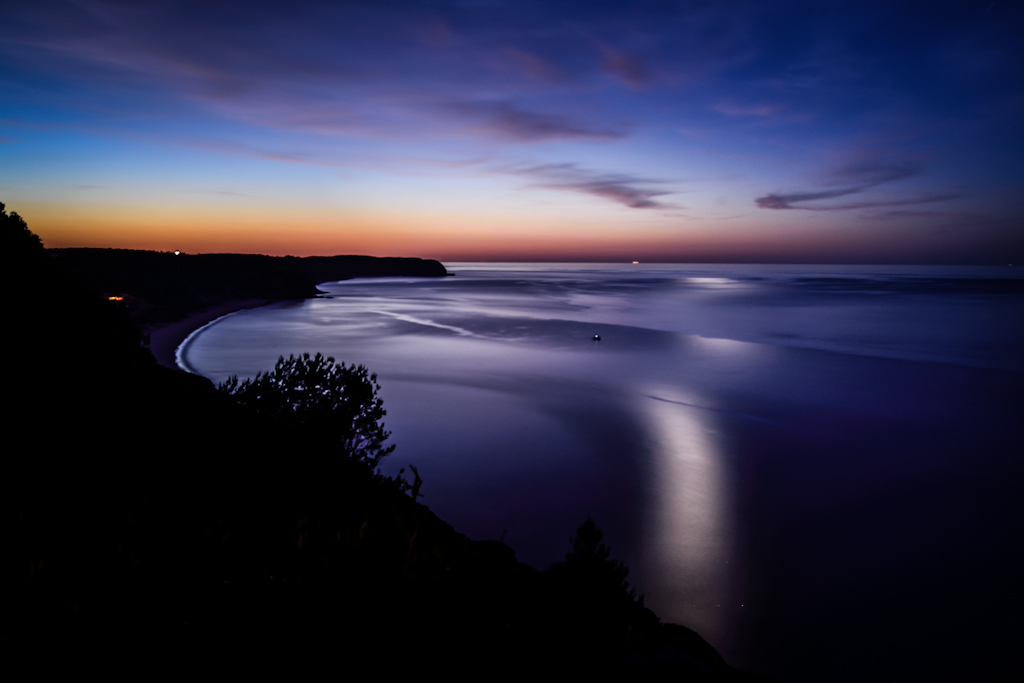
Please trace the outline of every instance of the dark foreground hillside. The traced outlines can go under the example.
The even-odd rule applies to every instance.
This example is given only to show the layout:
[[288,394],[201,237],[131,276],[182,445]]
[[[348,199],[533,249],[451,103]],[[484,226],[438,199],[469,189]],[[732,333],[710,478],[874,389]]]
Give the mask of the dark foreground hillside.
[[246,667],[268,657],[292,659],[299,670],[314,659],[332,663],[339,675],[371,667],[401,675],[495,676],[507,673],[682,680],[760,680],[731,668],[698,635],[683,627],[662,624],[629,590],[624,567],[609,559],[595,525],[580,526],[566,560],[543,573],[518,562],[503,543],[470,541],[409,496],[409,487],[368,470],[327,437],[258,418],[202,378],[157,366],[124,309],[79,286],[16,216],[0,213],[0,257],[7,292],[22,292],[8,306],[6,349],[9,403],[4,415],[7,442],[0,472],[2,502],[0,643],[11,656],[49,658],[76,651],[110,654],[153,653],[179,661],[205,652]]

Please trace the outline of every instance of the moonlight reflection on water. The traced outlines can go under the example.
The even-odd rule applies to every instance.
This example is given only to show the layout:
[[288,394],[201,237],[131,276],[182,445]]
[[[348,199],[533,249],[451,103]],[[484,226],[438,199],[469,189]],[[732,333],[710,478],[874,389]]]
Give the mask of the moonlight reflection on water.
[[713,415],[701,409],[694,397],[681,394],[673,387],[650,387],[643,405],[649,422],[652,445],[651,516],[647,531],[649,560],[646,564],[655,566],[649,600],[665,606],[659,616],[668,621],[685,623],[715,642],[726,641],[728,628],[721,605],[732,602],[728,593],[730,547],[733,535],[729,522],[730,506],[726,467],[716,441]]

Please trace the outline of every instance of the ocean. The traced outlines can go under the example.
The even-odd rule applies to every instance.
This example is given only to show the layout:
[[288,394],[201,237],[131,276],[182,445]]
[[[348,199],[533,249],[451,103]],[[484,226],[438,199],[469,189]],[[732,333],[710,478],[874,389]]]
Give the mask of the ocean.
[[628,564],[632,583],[659,617],[697,630],[734,665],[796,681],[997,678],[1013,664],[1021,600],[1024,441],[1024,271],[1011,267],[973,267],[446,263],[455,276],[441,279],[367,279],[323,284],[321,298],[272,305],[228,315],[194,333],[177,351],[180,366],[218,382],[271,369],[279,355],[320,352],[376,372],[396,450],[382,465],[389,475],[413,463],[423,478],[423,503],[471,539],[504,539],[523,561],[541,569],[564,555],[575,527],[590,515],[604,531],[613,556]]

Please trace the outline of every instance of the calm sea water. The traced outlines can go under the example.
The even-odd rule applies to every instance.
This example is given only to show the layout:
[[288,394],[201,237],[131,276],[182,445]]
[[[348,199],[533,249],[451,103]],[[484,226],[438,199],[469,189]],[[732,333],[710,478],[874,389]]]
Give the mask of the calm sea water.
[[504,539],[522,559],[541,569],[564,554],[572,531],[590,514],[603,529],[615,556],[629,564],[633,584],[662,619],[691,626],[737,665],[795,680],[957,680],[964,675],[997,677],[1012,666],[1021,596],[1024,448],[1024,274],[1017,268],[680,265],[451,264],[455,277],[440,279],[375,279],[323,284],[324,297],[228,315],[196,333],[179,350],[180,365],[215,381],[270,369],[279,355],[319,351],[378,373],[396,451],[383,469],[392,473],[412,462],[424,478],[425,504],[463,533],[478,539]]

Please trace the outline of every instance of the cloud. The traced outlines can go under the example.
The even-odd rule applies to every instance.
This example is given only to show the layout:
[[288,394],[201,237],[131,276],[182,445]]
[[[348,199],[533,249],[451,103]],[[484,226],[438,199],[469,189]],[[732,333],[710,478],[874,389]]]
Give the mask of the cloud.
[[649,70],[645,62],[634,56],[606,47],[602,47],[603,57],[602,64],[607,71],[632,88],[639,89],[644,87],[648,84],[650,77]]
[[729,116],[758,117],[765,117],[773,115],[783,109],[782,105],[735,105],[727,103],[719,103],[711,108],[718,113]]
[[806,208],[793,205],[797,203],[832,198],[860,192],[859,188],[817,192],[811,192],[787,194],[771,194],[755,199],[755,202],[759,208],[772,209],[783,209]]
[[841,184],[856,183],[862,190],[867,188],[917,175],[921,169],[919,164],[908,162],[886,162],[875,160],[862,160],[847,164],[831,172],[834,182]]
[[665,182],[637,177],[626,174],[609,174],[597,173],[581,169],[574,164],[548,164],[517,170],[515,174],[530,177],[534,182],[534,186],[550,189],[558,189],[588,194],[619,203],[631,208],[644,209],[661,209],[680,208],[654,199],[666,195],[672,192],[649,188],[649,184]]
[[895,210],[891,210],[868,215],[869,218],[907,218],[934,217],[938,216],[947,217],[951,214],[943,212],[923,210],[914,210],[899,209]]
[[566,117],[523,110],[506,101],[496,102],[466,102],[449,104],[445,108],[467,119],[475,126],[503,137],[525,142],[536,142],[550,140],[594,139],[617,139],[625,136],[624,131],[596,129],[581,123],[574,122]]
[[904,206],[947,201],[963,196],[958,194],[921,195],[915,198],[894,200],[872,200],[840,204],[806,206],[805,203],[859,194],[884,184],[908,178],[918,174],[921,167],[917,163],[884,161],[873,159],[862,159],[842,166],[826,174],[823,184],[827,186],[840,186],[835,189],[789,193],[773,193],[754,199],[755,203],[759,208],[778,210],[800,209],[818,211],[829,211],[884,207]]
[[928,194],[908,199],[884,201],[867,201],[825,206],[794,206],[801,202],[852,194],[861,190],[845,191],[783,195],[770,194],[755,200],[759,208],[774,209],[799,209],[817,211],[830,211],[920,205],[954,200],[966,196],[960,193]]
[[502,61],[506,62],[531,78],[550,83],[560,82],[563,78],[557,65],[523,49],[512,46],[506,46],[499,51]]

